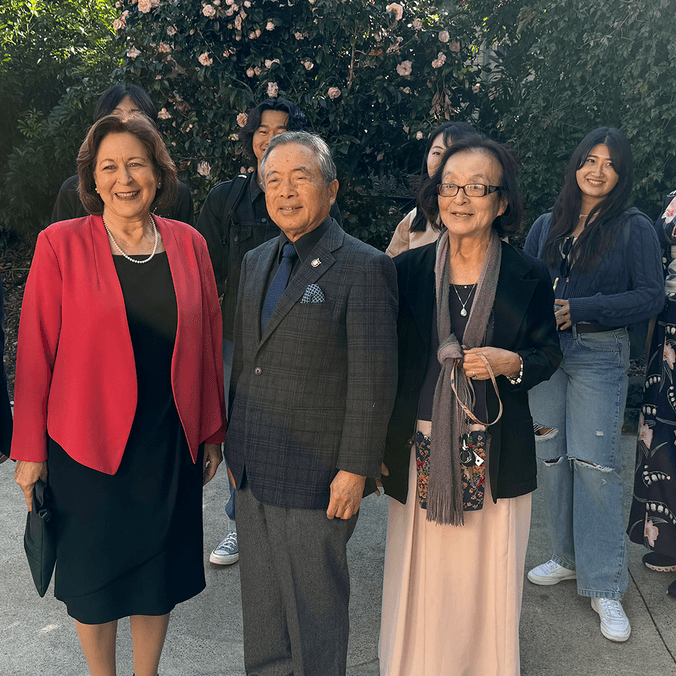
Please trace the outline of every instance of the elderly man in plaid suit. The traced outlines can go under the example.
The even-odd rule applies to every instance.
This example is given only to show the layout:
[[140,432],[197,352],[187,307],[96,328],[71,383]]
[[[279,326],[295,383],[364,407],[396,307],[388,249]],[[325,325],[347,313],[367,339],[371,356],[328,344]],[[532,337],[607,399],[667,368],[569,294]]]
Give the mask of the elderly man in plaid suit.
[[287,132],[273,138],[260,165],[268,212],[283,233],[248,253],[243,262],[234,332],[235,349],[231,389],[231,416],[224,449],[236,485],[246,672],[253,676],[340,676],[345,675],[348,634],[349,578],[345,547],[354,529],[362,496],[375,488],[373,478],[380,476],[382,452],[397,383],[397,284],[395,267],[386,255],[346,234],[328,214],[338,191],[335,166],[325,141],[308,132]]

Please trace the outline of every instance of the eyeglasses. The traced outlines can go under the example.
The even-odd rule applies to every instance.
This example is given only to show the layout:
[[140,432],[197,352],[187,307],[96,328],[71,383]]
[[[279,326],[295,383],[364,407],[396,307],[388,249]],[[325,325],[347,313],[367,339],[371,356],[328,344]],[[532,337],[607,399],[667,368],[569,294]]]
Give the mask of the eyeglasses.
[[482,197],[499,190],[502,186],[489,186],[482,184],[469,184],[462,186],[451,184],[442,183],[437,186],[437,194],[441,196],[450,197],[456,196],[461,188],[467,197]]
[[561,248],[562,260],[560,266],[560,277],[564,279],[568,278],[570,274],[571,268],[570,254],[575,240],[575,236],[569,236],[562,242]]

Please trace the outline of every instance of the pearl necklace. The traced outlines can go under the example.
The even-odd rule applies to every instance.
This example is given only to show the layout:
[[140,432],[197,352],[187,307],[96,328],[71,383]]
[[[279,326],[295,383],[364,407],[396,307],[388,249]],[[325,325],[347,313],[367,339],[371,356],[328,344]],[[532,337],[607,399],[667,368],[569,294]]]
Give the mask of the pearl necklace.
[[156,252],[158,243],[158,230],[152,214],[150,214],[150,218],[154,231],[154,247],[152,252],[148,258],[144,260],[137,260],[126,254],[116,241],[102,216],[103,223],[108,235],[116,248],[124,258],[133,263],[138,264],[144,264],[149,262],[154,256]]

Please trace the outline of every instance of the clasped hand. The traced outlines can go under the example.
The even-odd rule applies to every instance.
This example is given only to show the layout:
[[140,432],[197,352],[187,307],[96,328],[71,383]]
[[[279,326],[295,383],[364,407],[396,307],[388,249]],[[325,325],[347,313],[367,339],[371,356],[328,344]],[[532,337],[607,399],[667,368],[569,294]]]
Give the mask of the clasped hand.
[[490,379],[490,374],[484,360],[478,355],[481,355],[488,361],[495,377],[502,375],[514,378],[518,376],[520,371],[521,362],[518,354],[509,350],[493,347],[479,347],[465,350],[462,367],[467,377],[476,380],[486,380]]

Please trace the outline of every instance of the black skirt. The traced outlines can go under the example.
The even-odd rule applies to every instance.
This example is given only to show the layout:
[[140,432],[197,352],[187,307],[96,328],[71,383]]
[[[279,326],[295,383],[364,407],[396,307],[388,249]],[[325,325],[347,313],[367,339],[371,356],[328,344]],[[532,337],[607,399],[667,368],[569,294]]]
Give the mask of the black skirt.
[[165,252],[142,266],[115,255],[114,259],[124,297],[136,365],[138,392],[136,413],[120,467],[113,476],[86,467],[72,460],[65,450],[50,438],[48,445],[48,469],[56,516],[57,562],[55,577],[55,596],[66,603],[69,615],[86,624],[100,624],[131,615],[164,615],[178,603],[198,594],[205,586],[202,551],[202,460],[194,465],[173,398],[171,383],[171,363],[177,324],[177,305],[167,257]]

